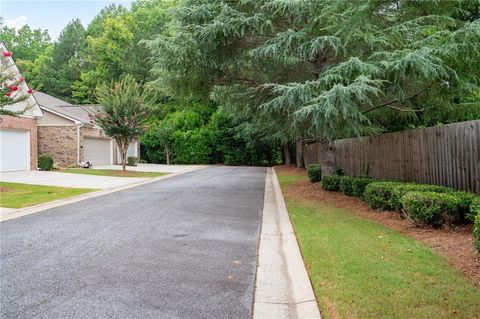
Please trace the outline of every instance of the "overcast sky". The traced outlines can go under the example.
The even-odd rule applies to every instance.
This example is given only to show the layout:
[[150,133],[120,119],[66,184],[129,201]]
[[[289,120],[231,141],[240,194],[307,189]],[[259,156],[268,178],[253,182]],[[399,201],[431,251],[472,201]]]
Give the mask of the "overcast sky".
[[112,3],[121,4],[129,8],[132,1],[128,0],[54,0],[47,1],[36,0],[0,0],[0,14],[3,18],[5,24],[11,27],[20,28],[26,24],[34,28],[47,29],[53,40],[57,39],[58,35],[68,22],[75,18],[79,18],[85,27],[102,8]]

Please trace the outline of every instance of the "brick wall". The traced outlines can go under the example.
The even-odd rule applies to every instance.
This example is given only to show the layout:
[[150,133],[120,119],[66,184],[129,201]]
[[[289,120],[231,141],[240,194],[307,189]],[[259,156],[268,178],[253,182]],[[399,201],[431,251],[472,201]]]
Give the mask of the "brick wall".
[[77,164],[77,126],[38,126],[38,150],[39,154],[48,154],[53,156],[54,160],[59,166],[64,167]]
[[38,157],[37,148],[37,123],[36,119],[20,117],[15,117],[3,115],[4,116],[0,116],[0,128],[13,129],[19,129],[26,130],[30,131],[30,149],[31,169],[36,171],[37,167],[37,161]]

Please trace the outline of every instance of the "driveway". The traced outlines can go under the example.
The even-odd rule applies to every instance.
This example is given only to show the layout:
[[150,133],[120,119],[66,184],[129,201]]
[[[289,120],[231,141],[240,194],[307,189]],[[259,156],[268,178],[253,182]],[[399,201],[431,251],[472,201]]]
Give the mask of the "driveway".
[[8,172],[0,173],[0,180],[4,182],[9,182],[53,186],[72,187],[85,188],[106,189],[124,186],[148,180],[147,178],[114,177],[89,175],[64,173],[53,171],[19,171],[17,172]]
[[[144,172],[156,172],[175,173],[179,173],[191,171],[196,170],[207,166],[203,165],[174,165],[152,164],[148,164],[140,163],[135,167],[128,166],[128,170]],[[121,170],[123,166],[119,165],[101,165],[99,166],[93,166],[92,169],[112,169]]]
[[262,211],[266,170],[262,168],[232,167],[210,167],[126,190],[4,222],[1,225],[1,318],[251,318],[257,247]]

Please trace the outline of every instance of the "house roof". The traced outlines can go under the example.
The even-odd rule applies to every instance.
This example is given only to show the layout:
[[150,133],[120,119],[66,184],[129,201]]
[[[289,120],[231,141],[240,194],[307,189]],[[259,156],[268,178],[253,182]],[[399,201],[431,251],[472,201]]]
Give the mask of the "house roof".
[[49,95],[45,93],[39,92],[35,92],[34,95],[42,109],[49,111],[73,121],[88,124],[93,124],[90,119],[89,114],[94,114],[102,111],[102,105],[73,105],[67,102]]
[[[25,80],[18,84],[19,90],[14,93],[19,94],[23,96],[28,95],[27,99],[17,103],[10,105],[5,106],[5,109],[14,112],[20,112],[26,110],[20,116],[24,117],[37,118],[42,117],[43,113],[38,104],[34,96],[28,93],[29,88]],[[0,64],[6,63],[6,71],[11,73],[12,78],[16,81],[20,81],[21,74],[12,57],[11,56],[0,59]],[[8,51],[4,43],[0,41],[0,50],[1,54]]]

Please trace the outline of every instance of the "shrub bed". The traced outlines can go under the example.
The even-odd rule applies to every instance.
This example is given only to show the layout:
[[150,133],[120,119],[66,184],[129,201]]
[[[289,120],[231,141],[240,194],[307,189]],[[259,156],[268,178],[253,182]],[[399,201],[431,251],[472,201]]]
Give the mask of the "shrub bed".
[[127,158],[127,165],[130,166],[137,166],[138,160],[139,159],[135,156],[131,156]]
[[307,174],[310,181],[312,183],[320,182],[321,180],[322,174],[321,165],[319,164],[310,164],[307,169]]
[[400,212],[402,208],[402,198],[406,193],[411,192],[427,192],[444,193],[448,193],[456,191],[447,187],[441,186],[424,184],[406,183],[399,183],[393,188],[391,192],[391,196],[389,200],[389,207],[395,210]]
[[457,196],[447,193],[412,191],[414,192],[408,192],[402,197],[403,208],[410,219],[418,223],[431,225],[437,227],[446,224],[450,225],[453,224],[461,219],[461,209],[462,202]]
[[376,209],[387,210],[391,209],[389,202],[390,198],[391,198],[391,194],[394,188],[403,183],[399,182],[374,182],[367,185],[364,192],[364,197],[365,201],[369,204],[371,208]]
[[321,182],[321,186],[324,190],[331,191],[338,191],[340,186],[340,180],[345,176],[333,175],[329,175],[327,176],[322,176]]

